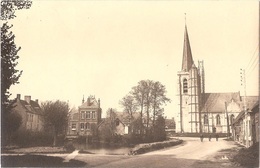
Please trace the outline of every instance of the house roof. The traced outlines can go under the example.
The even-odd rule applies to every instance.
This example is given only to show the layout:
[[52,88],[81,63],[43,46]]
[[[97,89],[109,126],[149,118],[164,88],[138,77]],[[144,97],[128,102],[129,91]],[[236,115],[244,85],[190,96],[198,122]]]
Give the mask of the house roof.
[[174,129],[175,127],[175,120],[173,119],[165,119],[165,126],[169,129]]
[[88,101],[86,101],[80,106],[78,107],[81,108],[99,108],[99,105],[96,99],[94,98],[96,97],[90,97],[86,100]]
[[[116,118],[117,118],[124,124],[129,123],[129,119],[131,119],[131,115],[129,113],[125,112],[113,112],[116,114]],[[135,113],[132,113],[133,118],[135,118],[135,119],[139,117],[140,115],[141,114],[137,112],[133,112]]]
[[[259,101],[256,101],[254,104],[252,103],[251,102],[249,107],[251,107],[247,109],[250,109],[248,110],[254,113],[255,112],[259,112]],[[245,111],[241,111],[237,117],[235,119],[233,123],[233,124],[237,123],[240,119],[244,117]],[[251,99],[252,101],[253,103],[253,99]]]
[[19,103],[20,101],[20,103],[25,110],[30,113],[38,114],[42,115],[43,113],[39,105],[36,101],[30,100],[30,103],[26,102],[28,101],[22,100],[17,100],[16,98],[16,102]]

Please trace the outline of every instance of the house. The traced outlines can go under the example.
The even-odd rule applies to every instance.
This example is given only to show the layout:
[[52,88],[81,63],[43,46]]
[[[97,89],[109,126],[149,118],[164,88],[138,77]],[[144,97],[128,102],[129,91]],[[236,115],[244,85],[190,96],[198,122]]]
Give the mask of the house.
[[67,138],[73,137],[75,138],[79,136],[95,136],[97,132],[97,126],[101,121],[101,116],[102,110],[100,106],[100,99],[96,100],[97,99],[93,96],[89,96],[86,102],[83,97],[82,104],[79,106],[77,111],[74,109],[70,115],[68,123]]
[[248,107],[246,111],[241,111],[232,124],[232,132],[234,140],[235,141],[248,147],[254,144],[259,142],[259,102],[257,102],[253,105]]
[[114,134],[121,135],[125,135],[133,132],[137,132],[133,125],[133,123],[140,115],[141,114],[136,112],[132,114],[132,117],[129,113],[125,112],[115,112],[110,109],[110,113],[109,111],[105,119],[104,118],[100,124],[99,123],[98,129],[101,130],[103,126],[104,127],[108,125],[105,124],[108,123],[112,126],[113,126]]
[[165,122],[165,130],[168,135],[172,134],[170,133],[175,133],[175,122],[174,118],[170,119],[167,119],[166,117]]
[[19,94],[17,94],[17,96],[14,101],[14,107],[11,111],[17,113],[21,116],[22,120],[21,126],[19,127],[18,131],[23,131],[27,130],[32,131],[42,131],[43,129],[43,113],[38,103],[38,102],[37,98],[35,101],[31,100],[31,96],[24,96],[24,100],[21,100],[21,95]]

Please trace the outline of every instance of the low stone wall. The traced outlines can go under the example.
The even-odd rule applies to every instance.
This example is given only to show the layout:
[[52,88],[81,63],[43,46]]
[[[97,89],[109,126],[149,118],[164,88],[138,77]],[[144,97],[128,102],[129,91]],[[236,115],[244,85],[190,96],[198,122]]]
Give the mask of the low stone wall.
[[180,139],[172,139],[170,140],[161,142],[157,142],[151,143],[140,144],[134,147],[129,153],[129,155],[134,155],[141,154],[157,150],[162,149],[168,147],[175,146],[180,144],[184,141]]

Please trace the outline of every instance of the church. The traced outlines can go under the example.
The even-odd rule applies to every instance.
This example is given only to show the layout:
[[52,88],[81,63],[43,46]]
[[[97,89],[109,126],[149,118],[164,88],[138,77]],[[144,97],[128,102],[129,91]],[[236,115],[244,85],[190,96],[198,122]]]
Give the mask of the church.
[[238,115],[245,107],[250,111],[250,110],[258,100],[258,96],[240,96],[240,92],[214,93],[205,93],[205,78],[204,65],[203,61],[198,61],[198,68],[193,60],[192,52],[187,29],[187,25],[185,23],[184,40],[183,50],[182,65],[181,70],[177,72],[178,80],[177,85],[178,91],[177,95],[178,99],[178,107],[179,111],[175,114],[176,122],[176,133],[226,133],[231,134],[231,125],[234,120]]

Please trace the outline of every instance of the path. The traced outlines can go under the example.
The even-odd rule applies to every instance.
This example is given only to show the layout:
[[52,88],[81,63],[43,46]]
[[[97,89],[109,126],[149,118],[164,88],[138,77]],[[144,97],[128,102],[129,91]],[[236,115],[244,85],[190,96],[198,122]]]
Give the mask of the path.
[[221,157],[217,160],[213,157],[219,150],[231,148],[236,146],[234,142],[228,141],[221,139],[220,138],[218,142],[213,139],[209,142],[206,138],[204,142],[200,142],[198,138],[181,138],[185,140],[185,143],[180,146],[177,146],[161,150],[148,153],[142,155],[130,156],[100,155],[80,154],[75,157],[75,159],[83,161],[87,163],[86,167],[111,168],[120,168],[124,167],[129,168],[137,168],[135,167],[144,168],[167,168],[165,167],[177,168],[181,167],[184,168],[195,167],[199,168],[204,167],[211,167],[218,168],[216,167],[228,168],[232,167],[228,160],[221,160]]

